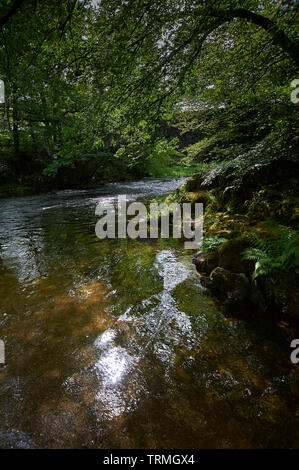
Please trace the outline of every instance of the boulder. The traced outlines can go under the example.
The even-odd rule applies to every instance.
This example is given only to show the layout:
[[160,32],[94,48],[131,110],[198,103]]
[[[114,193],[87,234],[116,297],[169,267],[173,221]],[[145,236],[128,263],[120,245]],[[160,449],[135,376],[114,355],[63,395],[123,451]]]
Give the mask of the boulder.
[[234,273],[245,273],[250,278],[254,270],[254,262],[252,261],[243,260],[243,251],[250,246],[250,244],[247,238],[239,237],[237,238],[233,238],[228,240],[219,246],[216,250],[198,253],[194,256],[192,261],[195,265],[198,272],[202,273],[209,274],[218,266]]
[[209,288],[215,296],[221,299],[227,299],[233,303],[242,301],[249,298],[251,290],[250,283],[248,279],[244,273],[235,273],[220,267],[218,267],[213,270],[208,278],[206,277],[201,278],[201,282],[203,286]]
[[187,179],[186,180],[184,184],[184,190],[187,192],[197,191],[201,188],[204,176],[203,173],[197,173]]
[[245,273],[249,278],[254,270],[254,262],[245,260],[243,260],[243,254],[246,249],[249,248],[250,244],[249,239],[242,237],[233,238],[219,246],[217,250],[218,254],[218,266],[235,273]]
[[251,286],[250,301],[250,302],[258,308],[261,312],[265,312],[267,310],[268,306],[266,303],[265,299],[257,285],[256,281],[253,281]]
[[218,253],[217,249],[212,251],[202,252],[198,253],[193,257],[192,261],[194,265],[195,265],[198,272],[202,273],[209,274],[219,265],[218,260]]
[[201,284],[210,290],[212,294],[221,304],[220,309],[226,314],[248,319],[256,317],[260,317],[260,314],[266,312],[268,307],[262,294],[254,282],[252,284],[244,273],[235,273],[220,267],[216,267],[211,273],[209,277],[203,276],[201,278]]

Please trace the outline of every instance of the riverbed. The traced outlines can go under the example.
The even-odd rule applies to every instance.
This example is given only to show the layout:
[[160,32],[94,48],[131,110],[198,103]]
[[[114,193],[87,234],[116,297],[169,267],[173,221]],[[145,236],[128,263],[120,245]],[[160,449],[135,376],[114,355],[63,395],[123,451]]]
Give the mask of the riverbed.
[[225,318],[207,291],[201,287],[199,276],[191,262],[191,254],[179,240],[98,239],[95,234],[95,207],[100,202],[116,202],[118,195],[126,195],[129,201],[148,201],[174,190],[183,180],[146,179],[142,181],[110,184],[97,190],[70,190],[32,196],[0,200],[0,338],[5,344],[5,364],[0,366],[0,448],[265,448],[298,446],[298,388],[290,379],[294,367],[290,361],[288,345],[289,332],[282,326],[265,326],[247,323],[236,318]]

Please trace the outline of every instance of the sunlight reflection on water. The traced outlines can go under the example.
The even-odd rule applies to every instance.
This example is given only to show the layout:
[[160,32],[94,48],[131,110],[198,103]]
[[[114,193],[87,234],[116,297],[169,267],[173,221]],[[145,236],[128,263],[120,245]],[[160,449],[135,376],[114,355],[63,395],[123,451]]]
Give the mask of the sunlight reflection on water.
[[103,355],[95,364],[95,368],[97,372],[101,375],[102,379],[102,383],[105,385],[110,384],[114,385],[118,383],[135,361],[132,357],[130,357],[125,349],[120,347],[114,347],[109,350],[103,354]]

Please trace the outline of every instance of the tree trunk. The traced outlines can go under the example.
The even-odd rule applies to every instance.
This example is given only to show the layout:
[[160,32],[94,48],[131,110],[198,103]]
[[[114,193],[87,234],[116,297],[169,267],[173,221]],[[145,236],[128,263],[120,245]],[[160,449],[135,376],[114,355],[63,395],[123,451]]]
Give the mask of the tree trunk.
[[14,153],[17,160],[19,156],[20,145],[19,144],[19,138],[18,119],[18,115],[17,106],[15,98],[13,98],[13,110],[12,114],[13,120],[13,135],[14,149]]

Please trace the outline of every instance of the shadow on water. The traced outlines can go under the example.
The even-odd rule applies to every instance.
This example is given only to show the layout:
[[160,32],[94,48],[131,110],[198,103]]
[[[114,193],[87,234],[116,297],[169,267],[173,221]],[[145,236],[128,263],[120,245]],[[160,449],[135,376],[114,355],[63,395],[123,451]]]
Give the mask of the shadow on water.
[[181,181],[146,180],[141,182],[113,184],[96,191],[66,191],[39,196],[0,200],[1,221],[0,230],[0,337],[6,344],[6,364],[0,366],[0,446],[24,448],[38,447],[63,448],[204,448],[296,447],[299,409],[296,414],[298,387],[290,378],[292,369],[284,335],[278,328],[267,329],[223,317],[209,296],[202,288],[190,260],[191,256],[178,241],[170,240],[143,241],[123,240],[98,240],[94,233],[96,204],[102,200],[115,200],[118,194],[126,194],[129,200],[145,200],[172,191]]

